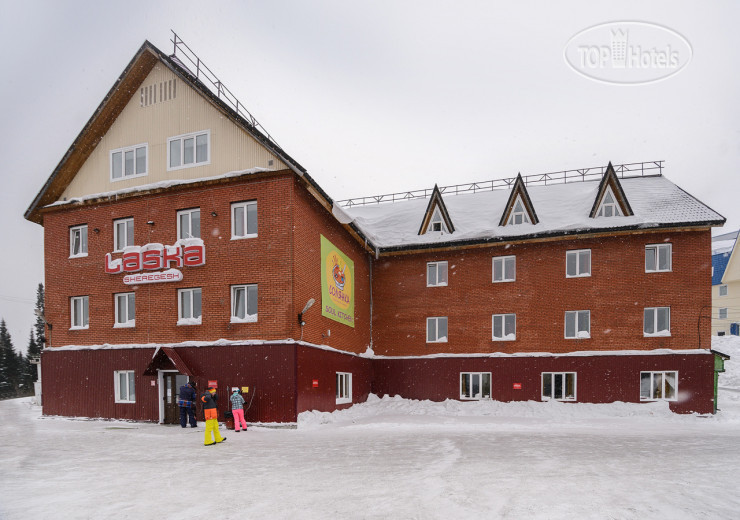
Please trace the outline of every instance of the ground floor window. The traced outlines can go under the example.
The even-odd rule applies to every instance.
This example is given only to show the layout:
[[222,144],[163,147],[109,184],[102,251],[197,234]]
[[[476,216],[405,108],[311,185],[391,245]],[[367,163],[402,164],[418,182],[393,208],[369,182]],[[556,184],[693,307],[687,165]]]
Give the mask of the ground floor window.
[[467,373],[464,372],[460,374],[460,400],[468,400],[491,399],[491,372],[473,372]]
[[677,400],[677,383],[678,379],[676,371],[667,371],[663,372],[641,372],[640,377],[640,400],[660,400],[673,401]]
[[576,372],[563,372],[561,373],[542,373],[542,399],[547,401],[551,399],[565,401],[576,401]]
[[336,404],[352,403],[352,373],[344,373],[338,372],[336,375]]
[[134,371],[114,371],[115,397],[115,402],[120,403],[135,403],[135,382]]

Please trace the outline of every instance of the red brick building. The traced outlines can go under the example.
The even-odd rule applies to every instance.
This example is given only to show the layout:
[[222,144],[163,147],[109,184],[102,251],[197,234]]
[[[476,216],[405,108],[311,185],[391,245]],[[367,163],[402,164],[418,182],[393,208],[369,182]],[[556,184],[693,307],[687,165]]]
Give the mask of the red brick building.
[[675,411],[713,412],[714,355],[709,349],[709,322],[699,317],[711,304],[710,230],[725,220],[662,176],[662,164],[602,168],[546,186],[541,177],[480,186],[406,194],[404,203],[338,204],[237,103],[208,89],[215,78],[192,73],[182,64],[190,55],[167,56],[147,42],[141,47],[30,206],[25,217],[44,226],[48,341],[42,356],[44,414],[175,422],[177,388],[190,378],[201,388],[214,381],[219,388],[248,387],[249,422],[294,422],[302,410],[331,410],[365,400],[370,392],[422,399],[556,400],[590,402],[667,400]]

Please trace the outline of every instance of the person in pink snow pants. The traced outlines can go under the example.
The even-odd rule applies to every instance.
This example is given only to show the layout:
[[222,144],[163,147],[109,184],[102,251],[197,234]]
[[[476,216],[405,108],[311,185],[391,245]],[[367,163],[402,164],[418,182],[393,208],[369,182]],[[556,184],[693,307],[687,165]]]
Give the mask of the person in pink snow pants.
[[231,396],[230,397],[234,422],[235,432],[239,432],[241,427],[246,431],[247,429],[247,425],[245,421],[243,406],[245,402],[244,399],[240,393],[238,388],[234,388]]

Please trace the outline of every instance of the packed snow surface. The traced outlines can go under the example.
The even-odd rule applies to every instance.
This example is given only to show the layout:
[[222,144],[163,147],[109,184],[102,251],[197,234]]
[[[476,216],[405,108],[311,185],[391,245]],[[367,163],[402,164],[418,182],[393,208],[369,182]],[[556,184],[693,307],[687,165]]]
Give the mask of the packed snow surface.
[[0,463],[0,519],[182,519],[191,518],[362,519],[539,518],[572,519],[605,518],[740,519],[737,471],[740,466],[740,365],[740,337],[714,338],[713,348],[733,357],[720,377],[719,414],[710,417],[672,414],[665,403],[595,405],[580,403],[420,401],[371,395],[367,402],[334,412],[305,412],[299,416],[297,430],[250,426],[247,432],[222,431],[229,440],[217,446],[203,447],[203,423],[196,429],[146,423],[45,417],[31,398],[0,401]]

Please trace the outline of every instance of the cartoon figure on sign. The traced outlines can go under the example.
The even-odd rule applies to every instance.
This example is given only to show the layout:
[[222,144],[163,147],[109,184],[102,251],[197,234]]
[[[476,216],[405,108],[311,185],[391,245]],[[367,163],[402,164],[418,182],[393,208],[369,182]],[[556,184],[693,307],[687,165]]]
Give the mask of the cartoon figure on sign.
[[338,259],[335,254],[332,259],[334,263],[332,273],[334,282],[336,286],[339,290],[343,290],[345,283],[345,277],[344,272],[346,268],[346,264],[344,268],[340,268]]

